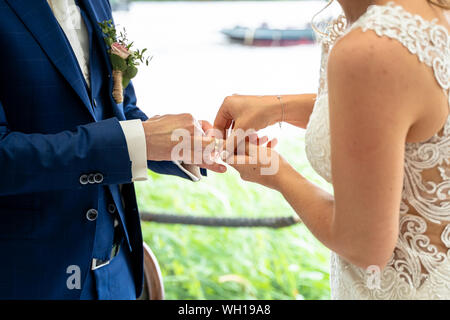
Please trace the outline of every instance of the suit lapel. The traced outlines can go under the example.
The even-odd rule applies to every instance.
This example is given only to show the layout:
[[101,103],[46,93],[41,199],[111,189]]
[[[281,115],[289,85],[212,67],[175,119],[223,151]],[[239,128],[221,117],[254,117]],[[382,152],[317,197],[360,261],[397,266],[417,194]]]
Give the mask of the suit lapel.
[[93,32],[96,38],[92,41],[98,40],[100,44],[99,47],[101,51],[102,58],[105,59],[106,63],[107,71],[110,76],[108,86],[109,93],[109,97],[113,107],[113,112],[116,117],[120,120],[125,120],[125,116],[122,108],[118,107],[112,96],[113,87],[112,74],[112,66],[110,62],[110,58],[108,53],[108,49],[104,41],[104,36],[101,29],[98,24],[98,23],[112,18],[109,13],[105,11],[102,13],[100,8],[95,6],[96,1],[86,0],[78,0],[83,3],[86,12],[89,18],[93,25],[94,32]]
[[95,119],[86,87],[78,68],[77,61],[75,60],[70,48],[67,44],[64,34],[53,14],[50,8],[45,0],[6,0],[6,1],[29,30],[41,47],[55,66],[76,92],[86,107]]
[[[107,50],[106,46],[104,42],[104,37],[100,27],[99,27],[98,23],[111,18],[112,17],[101,17],[98,12],[94,9],[92,2],[88,0],[80,0],[84,5],[84,7],[89,18],[93,25],[94,33],[97,41],[100,41],[100,46],[103,58],[107,61],[110,59]],[[110,63],[106,63],[108,70],[109,74],[112,74],[112,68]]]

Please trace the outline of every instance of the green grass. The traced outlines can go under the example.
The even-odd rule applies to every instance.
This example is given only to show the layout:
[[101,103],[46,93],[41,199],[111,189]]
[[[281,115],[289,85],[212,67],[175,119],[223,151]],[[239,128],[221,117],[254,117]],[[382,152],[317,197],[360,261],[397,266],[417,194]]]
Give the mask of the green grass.
[[[251,229],[215,228],[147,223],[143,223],[144,238],[156,254],[162,269],[167,299],[329,299],[329,276],[328,271],[329,251],[318,242],[303,225],[276,230],[260,228]],[[283,216],[295,214],[280,194],[255,184],[247,183],[240,180],[239,176],[231,167],[226,174],[221,175],[212,173],[200,182],[194,183],[177,178],[150,173],[148,182],[136,184],[141,211],[163,212],[209,216],[241,216],[248,217]],[[305,158],[303,136],[299,136],[288,141],[281,141],[279,150],[302,174],[330,192],[331,187],[313,172]]]

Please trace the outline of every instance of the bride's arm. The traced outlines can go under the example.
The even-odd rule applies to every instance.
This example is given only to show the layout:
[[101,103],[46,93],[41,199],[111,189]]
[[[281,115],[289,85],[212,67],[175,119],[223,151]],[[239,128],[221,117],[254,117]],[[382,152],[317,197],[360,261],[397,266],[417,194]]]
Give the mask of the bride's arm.
[[276,96],[258,96],[236,95],[227,97],[219,110],[214,123],[215,128],[221,130],[223,134],[231,126],[231,120],[235,120],[235,129],[239,128],[245,130],[252,129],[259,130],[281,121],[287,122],[301,128],[306,128],[316,99],[316,94],[300,94],[296,95],[281,95],[281,100]]
[[[284,105],[284,116],[283,121],[303,129],[306,129],[311,114],[316,100],[317,94],[301,94],[299,95],[285,95],[281,96],[281,101]],[[278,109],[282,106],[278,105]]]
[[[343,38],[337,45],[329,60],[329,87],[332,173],[334,197],[308,181],[276,154],[272,149],[268,148],[272,166],[275,160],[279,161],[279,169],[271,175],[263,175],[260,169],[268,159],[259,159],[259,165],[243,164],[234,157],[232,166],[239,171],[243,179],[259,183],[280,191],[312,233],[326,246],[350,262],[364,268],[373,265],[383,268],[391,257],[397,240],[400,203],[403,180],[404,149],[407,133],[422,112],[422,97],[427,96],[423,83],[417,76],[418,61],[397,44],[384,39],[375,39],[377,45],[373,46],[371,42],[365,43],[363,38],[353,42]],[[248,163],[255,163],[255,159],[246,159]]]

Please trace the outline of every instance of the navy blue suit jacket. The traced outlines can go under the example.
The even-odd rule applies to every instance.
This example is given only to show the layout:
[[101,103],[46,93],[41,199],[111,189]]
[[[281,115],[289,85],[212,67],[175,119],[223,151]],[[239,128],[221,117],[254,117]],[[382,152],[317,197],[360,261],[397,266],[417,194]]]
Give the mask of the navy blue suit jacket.
[[[119,210],[119,215],[126,228],[126,235],[133,250],[133,262],[137,290],[139,295],[142,282],[142,238],[134,188],[131,182],[131,164],[125,139],[119,120],[148,118],[136,105],[136,99],[132,83],[126,88],[124,104],[116,104],[111,95],[104,101],[112,110],[114,117],[104,120],[96,119],[93,111],[94,97],[90,97],[73,53],[46,0],[0,0],[0,247],[0,253],[3,258],[0,264],[0,298],[13,299],[21,298],[40,299],[77,299],[81,290],[71,290],[66,286],[67,268],[71,265],[80,266],[83,280],[90,267],[96,224],[86,218],[86,211],[97,206],[99,188],[108,186]],[[81,0],[84,5],[90,19],[96,27],[98,22],[111,19],[111,8],[108,0]],[[148,162],[149,168],[159,173],[188,177],[171,162]],[[80,176],[98,172],[104,177],[101,183],[84,185],[80,183]],[[102,44],[103,53],[111,74],[111,67],[100,29],[96,28],[95,35]],[[108,86],[112,93],[112,76]],[[124,184],[120,192],[118,184]],[[124,205],[119,204],[123,198]]]

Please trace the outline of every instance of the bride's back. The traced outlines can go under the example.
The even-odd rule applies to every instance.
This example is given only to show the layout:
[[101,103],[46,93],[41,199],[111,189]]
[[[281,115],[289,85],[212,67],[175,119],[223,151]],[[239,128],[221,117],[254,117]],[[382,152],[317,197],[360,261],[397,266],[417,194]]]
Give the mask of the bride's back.
[[[436,271],[444,260],[448,266],[450,255],[450,117],[449,79],[450,73],[450,51],[449,26],[445,11],[437,7],[424,5],[425,1],[397,1],[404,6],[404,11],[399,7],[392,7],[367,16],[359,21],[353,28],[359,27],[372,29],[379,35],[384,35],[400,42],[414,55],[418,57],[420,65],[416,70],[412,70],[413,76],[422,75],[424,91],[427,97],[423,106],[424,110],[422,119],[410,130],[405,150],[405,175],[401,207],[400,236],[399,243],[404,242],[404,247],[394,252],[394,260],[405,260],[405,253],[420,260],[421,268],[417,269],[415,276],[412,268],[407,272],[413,281],[424,282],[428,274]],[[397,18],[392,21],[389,17]]]
[[[400,211],[399,236],[392,258],[382,273],[380,289],[371,290],[367,288],[365,271],[348,263],[336,255],[333,255],[332,285],[335,298],[450,298],[450,47],[449,24],[442,9],[428,6],[425,1],[400,1],[395,2],[375,1],[383,5],[372,6],[347,30],[339,23],[329,30],[329,37],[321,40],[326,52],[332,47],[336,38],[341,40],[353,33],[362,31],[370,37],[393,40],[410,53],[404,59],[414,59],[414,63],[410,71],[410,77],[416,77],[419,84],[417,92],[409,93],[422,98],[423,105],[420,119],[411,127],[405,146],[404,179]],[[328,108],[328,92],[326,74],[327,58],[323,58],[321,87],[315,109],[308,125],[306,137],[308,158],[315,169],[325,178],[331,182],[330,141],[320,142],[325,132],[329,137]]]
[[[393,265],[411,284],[415,288],[419,289],[424,285],[424,289],[439,296],[439,289],[444,283],[450,293],[450,115],[450,51],[449,24],[443,10],[437,8],[429,7],[431,9],[417,12],[417,16],[405,17],[411,24],[402,24],[402,31],[410,33],[399,36],[399,40],[431,70],[436,81],[429,81],[426,85],[430,85],[428,98],[424,105],[424,117],[411,131],[409,137],[414,137],[406,143],[404,182],[400,212],[400,234],[398,244],[393,256]],[[412,9],[405,9],[415,14]]]

